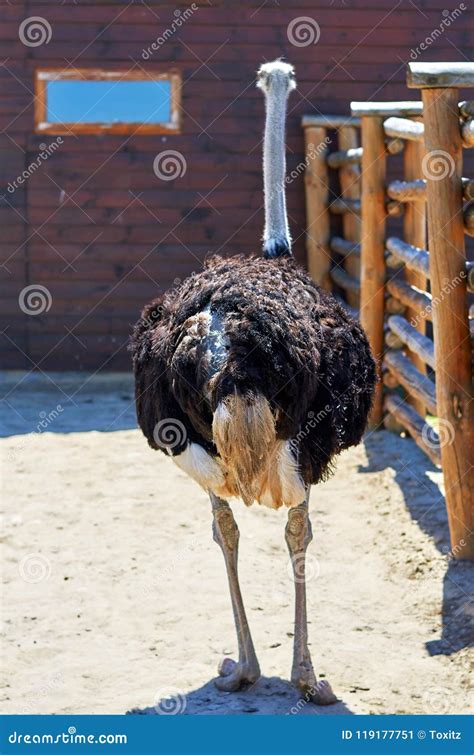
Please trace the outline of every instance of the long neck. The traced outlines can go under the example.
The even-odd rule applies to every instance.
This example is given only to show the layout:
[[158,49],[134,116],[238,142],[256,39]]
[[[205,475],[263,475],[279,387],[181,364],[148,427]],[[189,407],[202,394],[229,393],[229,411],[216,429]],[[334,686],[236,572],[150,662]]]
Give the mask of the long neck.
[[265,214],[264,247],[264,255],[270,257],[290,254],[291,244],[286,210],[285,191],[285,174],[286,170],[285,149],[285,121],[287,92],[283,91],[275,93],[269,91],[266,97],[266,114],[263,162],[264,178]]

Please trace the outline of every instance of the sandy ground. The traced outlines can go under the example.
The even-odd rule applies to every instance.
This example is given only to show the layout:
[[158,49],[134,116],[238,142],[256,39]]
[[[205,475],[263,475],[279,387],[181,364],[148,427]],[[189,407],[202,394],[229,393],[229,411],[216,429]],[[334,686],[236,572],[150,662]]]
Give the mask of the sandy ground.
[[317,714],[358,713],[470,713],[468,681],[474,607],[471,594],[474,564],[455,562],[446,556],[449,546],[440,475],[412,442],[381,431],[366,438],[365,443],[342,456],[332,480],[312,490],[311,509],[315,537],[308,552],[310,637],[317,672],[329,680],[342,702],[325,709],[301,702],[288,683],[292,648],[292,586],[284,537],[285,513],[237,504],[233,507],[241,530],[240,568],[242,589],[264,677],[256,685],[236,695],[217,692],[212,682],[220,656],[235,653],[235,638],[222,555],[212,540],[210,506],[206,495],[164,456],[149,449],[135,425],[130,377],[89,378],[70,375],[46,377],[10,375],[3,378],[2,466],[3,470],[2,521],[2,713],[156,713],[155,702],[164,699],[160,712]]

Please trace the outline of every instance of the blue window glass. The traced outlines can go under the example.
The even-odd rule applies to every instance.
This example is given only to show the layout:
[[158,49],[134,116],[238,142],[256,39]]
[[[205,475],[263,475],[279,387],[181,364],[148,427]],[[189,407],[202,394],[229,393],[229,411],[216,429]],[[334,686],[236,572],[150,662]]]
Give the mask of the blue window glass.
[[103,80],[78,80],[50,80],[46,82],[46,118],[49,123],[98,124],[132,123],[152,124],[167,123],[171,122],[171,84],[169,80]]

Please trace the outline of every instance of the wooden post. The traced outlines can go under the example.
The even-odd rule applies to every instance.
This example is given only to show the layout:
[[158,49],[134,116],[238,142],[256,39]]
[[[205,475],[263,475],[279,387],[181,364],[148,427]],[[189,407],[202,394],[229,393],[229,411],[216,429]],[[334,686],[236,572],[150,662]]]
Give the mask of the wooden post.
[[307,260],[309,272],[314,281],[327,290],[331,290],[331,282],[329,272],[331,259],[329,246],[330,234],[330,218],[328,208],[329,190],[328,183],[326,127],[306,126],[305,131],[306,161],[305,184],[306,206],[306,220],[307,224],[306,237]]
[[[440,431],[440,442],[453,556],[474,560],[474,468],[472,461],[474,442],[474,407],[471,378],[471,346],[469,332],[466,274],[466,261],[462,212],[462,145],[458,109],[458,92],[456,88],[423,88],[425,123],[425,146],[428,154],[426,164],[431,289],[433,300],[433,318],[436,364],[436,392]],[[432,151],[434,160],[442,160],[443,171],[430,174],[429,155]]]
[[[339,179],[341,194],[344,199],[351,199],[360,200],[360,168],[358,164],[346,164],[339,169]],[[361,219],[355,213],[345,213],[342,219],[343,235],[346,240],[353,242],[359,242],[361,237]],[[351,127],[341,127],[338,132],[339,150],[356,149],[359,145],[358,129]],[[360,258],[351,254],[344,262],[344,268],[352,278],[360,280]],[[348,289],[346,293],[346,298],[351,307],[358,309],[360,304],[360,298],[359,294]]]
[[363,151],[362,164],[362,228],[361,251],[361,294],[360,299],[361,323],[368,337],[377,366],[379,381],[376,390],[373,409],[369,421],[369,426],[372,430],[382,425],[383,412],[381,371],[384,343],[384,305],[385,283],[385,223],[386,219],[385,196],[386,168],[386,152],[382,118],[378,116],[364,115],[361,119],[361,138]]
[[[414,246],[424,249],[426,248],[426,203],[422,201],[416,201],[406,203],[403,221],[404,240]],[[415,141],[410,141],[406,143],[404,155],[404,178],[408,181],[423,178],[422,171],[422,162],[425,152],[423,144]],[[422,291],[426,290],[426,278],[420,273],[406,268],[405,279],[407,283],[414,286]],[[420,333],[425,334],[425,321],[413,308],[408,308],[406,312],[406,318]],[[426,407],[419,399],[409,396],[408,401],[424,419],[426,412]],[[411,360],[421,373],[426,373],[425,363],[414,353]]]

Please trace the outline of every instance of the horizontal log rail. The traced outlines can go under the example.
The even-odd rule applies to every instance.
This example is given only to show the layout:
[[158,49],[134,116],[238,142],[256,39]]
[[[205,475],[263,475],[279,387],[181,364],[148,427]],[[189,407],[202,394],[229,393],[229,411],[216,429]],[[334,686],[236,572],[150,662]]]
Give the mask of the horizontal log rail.
[[402,386],[409,394],[420,401],[434,415],[436,415],[436,403],[435,386],[429,377],[421,373],[409,358],[399,351],[387,351],[383,364],[397,380],[398,384]]
[[468,261],[466,262],[467,280],[467,287],[469,292],[474,293],[474,262]]
[[463,211],[464,229],[465,233],[470,236],[474,236],[474,201],[466,205]]
[[390,138],[385,141],[386,151],[391,155],[395,155],[401,153],[405,148],[405,143],[403,140],[395,138]]
[[461,130],[463,141],[464,147],[470,148],[474,147],[474,119],[470,118],[461,124]]
[[441,457],[439,443],[435,439],[435,435],[432,429],[420,416],[412,407],[405,403],[395,394],[391,394],[386,399],[384,404],[385,408],[394,418],[398,422],[403,426],[417,444],[431,460],[435,466],[441,466]]
[[406,282],[398,278],[394,278],[386,282],[386,286],[387,290],[392,296],[396,298],[405,305],[416,311],[417,315],[421,316],[425,320],[432,321],[432,299],[431,295],[407,284]]
[[345,239],[341,237],[336,236],[331,238],[330,243],[330,250],[345,257],[351,256],[355,256],[360,257],[361,249],[360,243],[356,242],[352,242]]
[[462,118],[470,118],[474,117],[474,100],[472,101],[461,101],[459,104],[459,113]]
[[399,299],[389,295],[387,291],[385,303],[385,309],[386,313],[391,314],[398,314],[405,315],[406,307]]
[[384,133],[388,136],[413,141],[423,142],[424,137],[424,127],[423,123],[417,121],[413,121],[405,118],[391,117],[383,122]]
[[434,345],[432,340],[418,332],[404,317],[397,315],[393,315],[388,318],[388,325],[390,329],[408,348],[412,352],[418,356],[433,369],[435,369],[435,358]]
[[302,128],[319,127],[331,129],[336,129],[347,126],[354,127],[360,127],[360,118],[351,116],[337,115],[305,115],[302,119]]
[[331,168],[336,169],[347,165],[360,164],[362,159],[362,147],[352,148],[353,149],[335,151],[329,154],[327,158],[327,163]]
[[414,246],[405,242],[397,237],[389,237],[386,242],[386,248],[389,253],[404,262],[407,267],[429,278],[429,255],[427,251]]
[[407,84],[408,88],[443,88],[474,87],[474,67],[472,63],[427,63],[423,62],[417,63],[413,62],[408,64]]
[[363,116],[368,115],[378,117],[387,118],[393,116],[417,116],[422,115],[423,109],[423,104],[421,100],[418,101],[386,102],[367,102],[351,101],[351,112],[353,116]]
[[345,290],[358,294],[360,293],[360,281],[348,274],[343,268],[339,267],[335,267],[330,270],[330,276],[332,280],[336,285]]
[[404,211],[404,207],[402,203],[394,200],[388,200],[385,204],[385,208],[388,215],[392,217],[401,217]]
[[468,201],[474,200],[474,180],[467,178],[462,178],[463,198]]
[[[425,179],[418,179],[411,181],[395,180],[389,183],[387,187],[387,195],[392,199],[400,202],[417,201],[426,201],[426,193],[427,183]],[[463,199],[470,201],[474,200],[474,179],[462,178]]]
[[361,201],[353,199],[345,199],[342,197],[340,197],[330,202],[328,206],[329,210],[332,214],[340,215],[346,213],[352,213],[360,216],[361,210]]
[[387,189],[387,195],[392,199],[400,202],[417,201],[426,201],[426,180],[422,179],[416,179],[411,181],[395,180],[388,184]]

